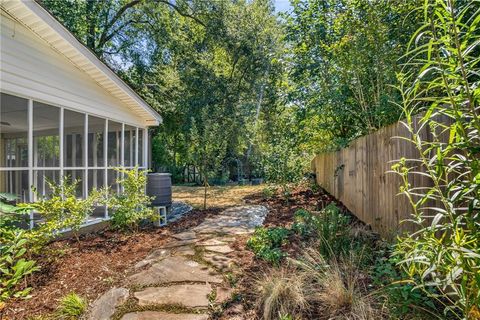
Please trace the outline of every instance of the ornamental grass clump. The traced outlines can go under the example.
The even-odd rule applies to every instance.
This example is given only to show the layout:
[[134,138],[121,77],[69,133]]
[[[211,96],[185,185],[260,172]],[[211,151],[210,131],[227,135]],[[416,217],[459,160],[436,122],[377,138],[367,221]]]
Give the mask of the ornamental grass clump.
[[[395,253],[400,259],[399,263],[408,275],[410,282],[429,293],[433,287],[439,293],[431,296],[446,306],[444,314],[450,318],[467,319],[480,319],[480,79],[480,1],[430,0],[425,2],[423,7],[425,23],[412,37],[410,48],[406,56],[409,61],[405,67],[405,73],[400,75],[403,107],[406,118],[405,125],[409,132],[408,140],[415,146],[418,152],[415,157],[398,161],[392,168],[404,180],[400,191],[409,199],[413,212],[412,216],[407,222],[415,225],[416,231],[400,237]],[[429,182],[422,188],[413,188],[411,182],[413,178]],[[432,133],[426,140],[425,133],[427,129]]]
[[61,320],[65,320],[80,319],[82,315],[84,315],[87,309],[88,305],[87,301],[84,298],[73,292],[66,295],[60,299],[58,307],[55,314],[57,319]]

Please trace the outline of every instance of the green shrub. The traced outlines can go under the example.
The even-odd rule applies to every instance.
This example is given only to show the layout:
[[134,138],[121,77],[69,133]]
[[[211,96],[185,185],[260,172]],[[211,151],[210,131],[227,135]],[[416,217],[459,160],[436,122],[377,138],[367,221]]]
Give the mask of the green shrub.
[[371,274],[372,283],[382,291],[385,295],[389,310],[391,315],[401,319],[405,318],[409,314],[421,310],[432,314],[436,312],[436,306],[433,300],[428,296],[437,293],[431,288],[429,294],[418,288],[411,282],[403,280],[409,277],[398,265],[400,261],[397,256],[392,256],[389,249],[387,252],[383,251],[376,252],[377,256]]
[[18,287],[24,281],[26,277],[34,272],[39,270],[34,260],[29,260],[25,258],[27,252],[28,242],[26,235],[26,232],[19,230],[9,230],[5,228],[0,228],[0,304],[12,298],[27,298],[32,288]]
[[279,264],[277,263],[287,255],[281,249],[282,246],[288,238],[290,231],[284,228],[268,228],[258,227],[255,231],[251,238],[247,242],[247,247],[253,251],[257,257],[265,260],[275,264]]
[[350,231],[350,217],[342,213],[338,207],[334,204],[330,204],[320,212],[316,213],[312,213],[303,209],[298,210],[295,214],[292,229],[303,238],[307,240],[311,239],[315,240],[320,239],[319,246],[319,250],[321,254],[328,258],[333,254],[345,254],[356,247],[361,250],[362,245],[361,241],[354,241],[357,239],[352,239],[352,234]]
[[267,186],[269,187],[265,187],[262,191],[263,197],[264,199],[268,199],[272,198],[275,194],[275,188],[271,186]]
[[86,312],[88,305],[86,300],[75,293],[70,293],[63,297],[60,301],[56,313],[58,319],[63,319],[67,320],[74,319],[78,319]]
[[41,219],[37,227],[30,231],[28,235],[35,250],[39,250],[43,245],[55,237],[61,231],[67,229],[71,229],[75,234],[93,211],[95,203],[99,200],[99,196],[98,192],[94,191],[85,199],[77,198],[76,191],[79,180],[75,180],[71,181],[69,177],[64,177],[59,184],[47,179],[47,184],[50,191],[48,195],[44,196],[36,193],[38,201],[31,203],[22,203],[17,206],[26,212],[32,210],[40,215]]
[[114,210],[111,215],[111,222],[113,227],[119,229],[128,229],[132,231],[137,230],[139,221],[155,217],[154,216],[154,211],[149,206],[151,202],[151,198],[145,194],[146,182],[147,176],[137,168],[132,169],[116,168],[115,170],[121,174],[121,178],[117,179],[117,183],[121,185],[123,190],[120,194],[112,194],[107,201],[108,207]]

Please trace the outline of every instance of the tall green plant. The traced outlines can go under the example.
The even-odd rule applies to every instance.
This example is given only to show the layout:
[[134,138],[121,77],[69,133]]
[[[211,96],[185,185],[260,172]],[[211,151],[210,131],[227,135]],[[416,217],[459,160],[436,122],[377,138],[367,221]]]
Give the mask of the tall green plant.
[[122,186],[122,192],[119,194],[112,194],[107,201],[108,207],[114,210],[111,215],[111,222],[113,227],[119,229],[128,229],[132,231],[136,230],[140,221],[144,219],[152,218],[154,214],[153,209],[149,207],[151,200],[151,198],[145,194],[146,182],[147,177],[141,170],[140,172],[136,166],[134,169],[116,168],[115,170],[120,173],[120,177],[116,182]]
[[[406,117],[406,126],[411,134],[408,138],[418,150],[418,156],[413,159],[401,159],[393,168],[403,179],[402,193],[407,196],[413,209],[413,215],[409,221],[417,226],[417,231],[400,238],[395,252],[403,258],[400,264],[421,288],[433,287],[442,293],[442,301],[446,303],[446,311],[461,319],[478,319],[480,315],[480,103],[480,2],[476,0],[467,1],[445,0],[427,0],[423,6],[425,22],[413,36],[408,54],[409,61],[405,70],[419,70],[401,75],[403,104]],[[419,177],[428,182],[428,187],[420,188],[411,187],[413,177]],[[428,128],[432,136],[426,141],[424,132]],[[420,111],[425,111],[418,116],[413,116]]]
[[1,304],[12,298],[26,298],[30,295],[31,288],[25,285],[21,286],[28,276],[39,269],[34,260],[26,259],[28,244],[28,238],[25,231],[17,230],[9,230],[2,227],[0,230],[0,309],[1,312]]

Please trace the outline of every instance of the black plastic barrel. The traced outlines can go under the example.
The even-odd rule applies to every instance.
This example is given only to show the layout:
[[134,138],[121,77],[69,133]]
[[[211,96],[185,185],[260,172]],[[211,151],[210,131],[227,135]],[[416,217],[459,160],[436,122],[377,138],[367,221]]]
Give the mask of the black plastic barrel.
[[171,173],[149,173],[147,176],[147,195],[153,198],[152,202],[152,206],[171,206],[172,202],[172,192]]

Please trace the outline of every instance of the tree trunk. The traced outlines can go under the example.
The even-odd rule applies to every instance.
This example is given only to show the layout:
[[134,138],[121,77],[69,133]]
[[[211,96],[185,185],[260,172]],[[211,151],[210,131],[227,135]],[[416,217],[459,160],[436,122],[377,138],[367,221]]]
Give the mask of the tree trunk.
[[206,178],[206,176],[204,176],[204,202],[203,209],[206,210],[206,208],[207,202],[206,204],[207,198],[207,190],[208,182]]
[[88,22],[88,32],[86,42],[87,40],[87,45],[91,50],[96,51],[95,45],[96,29],[96,19],[95,15],[94,10],[95,1],[91,0],[88,0],[86,6],[86,14]]

